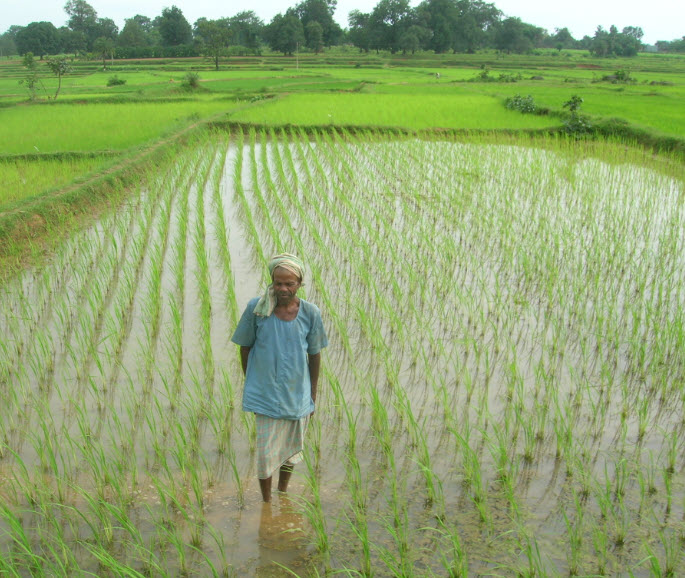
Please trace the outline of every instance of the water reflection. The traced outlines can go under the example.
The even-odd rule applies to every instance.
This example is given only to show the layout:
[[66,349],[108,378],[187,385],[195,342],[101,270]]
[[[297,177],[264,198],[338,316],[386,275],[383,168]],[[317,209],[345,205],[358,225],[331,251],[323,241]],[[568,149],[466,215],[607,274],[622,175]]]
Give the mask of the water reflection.
[[293,575],[282,567],[287,568],[299,576],[308,575],[306,564],[308,558],[307,543],[304,518],[290,498],[284,494],[280,494],[275,502],[262,504],[258,535],[259,557],[256,570],[256,576],[265,577]]

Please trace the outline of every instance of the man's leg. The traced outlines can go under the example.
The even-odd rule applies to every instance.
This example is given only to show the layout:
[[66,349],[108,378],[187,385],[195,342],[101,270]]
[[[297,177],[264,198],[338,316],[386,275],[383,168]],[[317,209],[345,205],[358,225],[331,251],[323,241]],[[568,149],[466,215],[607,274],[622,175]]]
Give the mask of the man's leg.
[[[260,477],[259,482],[260,488],[264,502],[271,502],[272,486],[272,477],[268,477],[270,478],[262,479]],[[280,477],[279,479],[279,490],[280,488]]]
[[293,469],[293,465],[285,463],[287,464],[282,465],[279,472],[278,491],[286,493],[288,485]]

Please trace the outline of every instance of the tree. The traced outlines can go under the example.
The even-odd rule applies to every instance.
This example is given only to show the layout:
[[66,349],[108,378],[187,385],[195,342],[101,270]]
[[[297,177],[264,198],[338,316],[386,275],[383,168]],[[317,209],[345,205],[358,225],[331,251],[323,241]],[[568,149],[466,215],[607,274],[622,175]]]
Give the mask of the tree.
[[293,10],[289,9],[285,15],[277,14],[272,20],[266,28],[265,33],[267,42],[273,51],[281,52],[285,55],[291,55],[297,50],[300,45],[304,45],[305,40],[303,27],[301,22]]
[[137,14],[131,18],[126,21],[131,20],[140,26],[143,31],[147,34],[151,32],[153,28],[153,24],[151,19],[146,16]]
[[575,48],[576,42],[567,27],[562,28],[556,28],[554,34],[550,36],[549,41],[551,45],[555,48],[560,51],[563,49],[570,49]]
[[524,24],[520,18],[510,17],[503,21],[497,31],[495,37],[495,47],[500,50],[510,53],[523,53],[529,51],[532,47],[530,42],[524,32]]
[[102,58],[103,62],[103,69],[106,68],[106,58],[109,56],[112,60],[114,55],[115,45],[114,41],[110,38],[109,38],[103,36],[96,39],[93,46],[93,51],[97,56]]
[[374,9],[371,15],[371,33],[372,43],[378,48],[388,49],[393,54],[400,49],[400,39],[408,27],[412,24],[411,19],[412,14],[410,9],[408,0],[381,0]]
[[599,57],[604,57],[623,56],[627,57],[634,56],[643,48],[640,39],[643,33],[640,27],[628,27],[624,28],[621,34],[613,24],[608,32],[599,25],[591,42],[589,48],[592,55]]
[[502,12],[492,3],[487,3],[480,0],[457,0],[458,15],[457,26],[455,32],[455,42],[454,51],[473,53],[477,50],[487,45],[494,46],[494,36],[502,18]]
[[523,22],[518,18],[511,17],[504,20],[497,28],[495,35],[495,47],[499,50],[505,51],[508,53],[524,53],[529,52],[534,48],[542,45],[546,33],[543,29],[527,23]]
[[306,46],[318,54],[323,48],[324,43],[323,40],[323,27],[316,21],[309,21],[305,27]]
[[644,35],[642,28],[638,27],[629,26],[622,29],[622,34],[629,36],[636,39],[636,40],[640,41]]
[[351,43],[360,49],[360,51],[368,52],[370,48],[369,28],[370,22],[370,14],[362,12],[358,10],[354,10],[349,13],[348,18],[349,29],[348,36]]
[[79,34],[81,38],[85,39],[86,44],[85,49],[91,49],[94,41],[98,34],[96,29],[97,25],[97,13],[95,9],[84,0],[70,0],[65,4],[64,9],[69,18],[67,25],[69,29]]
[[15,39],[16,46],[19,53],[21,55],[31,52],[42,60],[45,55],[50,54],[56,54],[59,50],[59,40],[57,30],[53,24],[49,22],[32,22],[17,32]]
[[602,26],[598,26],[590,44],[589,50],[592,55],[599,57],[605,57],[613,54],[613,52],[609,35]]
[[80,32],[76,32],[65,26],[58,28],[58,36],[61,49],[61,52],[68,53],[73,53],[75,57],[79,51],[85,51],[87,47],[87,38]]
[[452,49],[455,44],[455,35],[459,14],[455,0],[424,0],[417,8],[418,19],[431,31],[431,36],[427,48],[434,50],[437,53],[443,53]]
[[118,27],[112,19],[108,18],[98,18],[94,26],[91,30],[91,35],[96,38],[103,37],[111,39],[112,41],[116,41],[119,32]]
[[162,13],[159,23],[159,30],[161,37],[163,46],[176,46],[192,43],[192,29],[190,25],[179,8],[174,5],[170,8],[165,8]]
[[431,31],[426,28],[418,25],[411,25],[402,35],[400,38],[400,48],[405,54],[409,51],[413,54],[424,46],[431,35]]
[[239,46],[243,46],[255,52],[259,50],[260,42],[260,38],[264,29],[264,22],[252,11],[243,11],[230,18],[229,23],[232,35],[232,44]]
[[18,54],[14,36],[8,31],[1,35],[0,36],[0,56],[8,56]]
[[341,28],[335,21],[333,17],[337,3],[335,0],[331,1],[323,0],[304,0],[295,7],[295,13],[300,20],[305,30],[310,22],[316,22],[321,26],[322,32],[322,40],[324,45],[329,46],[337,44],[340,40],[343,33]]
[[685,53],[685,35],[680,39],[676,39],[669,41],[660,40],[656,42],[656,46],[659,52],[670,53]]
[[26,77],[18,82],[21,85],[25,85],[29,93],[30,100],[35,100],[36,96],[37,88],[39,85],[44,89],[38,75],[37,69],[38,67],[32,52],[28,52],[24,54],[22,65],[27,69]]
[[219,71],[219,59],[226,51],[231,39],[231,32],[228,19],[210,20],[202,18],[195,22],[195,35],[201,46],[204,54],[213,58],[215,63],[215,69]]
[[618,36],[617,43],[617,54],[620,56],[631,57],[636,55],[643,47],[641,40],[644,34],[642,29],[639,27],[628,26],[630,27],[624,27],[622,31]]
[[60,58],[53,58],[55,59],[48,58],[46,63],[51,72],[58,77],[58,86],[53,99],[56,100],[61,89],[61,84],[62,76],[72,71],[72,69],[68,61],[65,57]]
[[143,47],[149,44],[145,31],[139,22],[131,18],[130,19],[126,19],[125,24],[117,39],[117,45],[123,47]]
[[69,17],[68,26],[73,30],[87,32],[88,28],[96,22],[97,16],[96,10],[84,0],[68,0],[64,7],[65,12],[67,13]]

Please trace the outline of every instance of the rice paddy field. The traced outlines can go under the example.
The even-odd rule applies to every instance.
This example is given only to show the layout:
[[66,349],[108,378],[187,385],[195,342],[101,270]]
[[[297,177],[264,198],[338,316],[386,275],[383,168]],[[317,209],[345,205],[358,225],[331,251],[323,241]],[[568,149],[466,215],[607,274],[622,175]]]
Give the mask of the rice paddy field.
[[0,161],[0,180],[3,184],[0,194],[0,206],[8,206],[15,202],[26,200],[52,189],[58,189],[70,184],[76,179],[100,170],[107,165],[109,159],[100,155],[89,155],[87,156],[76,156],[69,158],[44,158],[30,163],[20,158],[6,158]]
[[[70,236],[47,263],[4,280],[0,292],[0,571],[10,576],[515,576],[619,575],[676,576],[685,573],[685,413],[685,241],[684,166],[620,145],[551,138],[523,147],[517,139],[480,141],[392,138],[381,132],[287,128],[205,133],[135,186],[123,206]],[[307,264],[304,297],[320,306],[329,335],[316,413],[309,427],[305,463],[297,467],[288,494],[263,507],[256,478],[254,419],[240,410],[242,376],[236,348],[229,340],[243,307],[265,284],[267,258],[284,249],[301,255]]]

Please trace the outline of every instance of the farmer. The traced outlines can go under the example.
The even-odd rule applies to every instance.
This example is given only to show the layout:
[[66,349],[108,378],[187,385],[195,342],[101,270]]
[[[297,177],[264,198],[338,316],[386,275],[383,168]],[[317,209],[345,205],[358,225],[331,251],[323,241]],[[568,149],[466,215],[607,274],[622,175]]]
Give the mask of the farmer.
[[303,440],[308,418],[314,413],[320,365],[321,351],[328,343],[318,307],[296,296],[297,291],[303,284],[303,262],[292,254],[284,253],[273,258],[268,265],[272,283],[267,287],[263,296],[250,300],[232,337],[232,341],[240,346],[241,363],[245,378],[243,398],[243,411],[255,412],[257,432],[258,475],[263,502],[271,502],[273,472],[279,470],[278,491],[286,492],[294,465],[302,460]]

